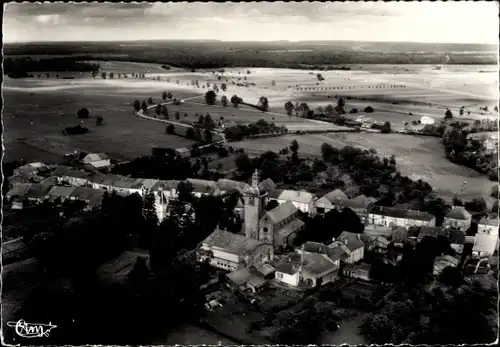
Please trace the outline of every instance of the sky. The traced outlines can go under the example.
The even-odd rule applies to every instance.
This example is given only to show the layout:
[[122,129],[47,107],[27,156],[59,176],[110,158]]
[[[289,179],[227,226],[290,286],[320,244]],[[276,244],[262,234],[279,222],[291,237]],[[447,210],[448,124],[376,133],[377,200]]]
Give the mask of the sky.
[[337,2],[323,3],[319,2],[273,3],[252,2],[248,3],[135,3],[131,4],[117,3],[5,3],[3,28],[4,42],[57,41],[109,41],[173,39],[240,41],[273,41],[280,40],[299,41],[322,40],[387,41],[453,43],[485,43],[498,44],[498,2],[472,2],[468,1],[450,2]]

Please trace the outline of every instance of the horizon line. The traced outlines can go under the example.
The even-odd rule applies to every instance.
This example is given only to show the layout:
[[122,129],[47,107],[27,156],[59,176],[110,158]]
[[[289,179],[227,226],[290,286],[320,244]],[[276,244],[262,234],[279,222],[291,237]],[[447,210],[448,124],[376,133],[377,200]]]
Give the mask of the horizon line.
[[198,42],[244,43],[290,43],[294,44],[301,43],[318,43],[322,42],[326,43],[345,42],[368,43],[402,43],[425,44],[443,45],[447,44],[464,45],[481,45],[498,46],[500,43],[472,42],[442,42],[412,41],[398,41],[360,40],[339,39],[333,40],[317,40],[313,39],[309,40],[233,40],[207,39],[137,39],[129,40],[126,39],[122,40],[58,40],[36,41],[3,41],[4,45],[11,44],[17,44],[64,43],[82,43],[127,42],[162,42],[175,41]]

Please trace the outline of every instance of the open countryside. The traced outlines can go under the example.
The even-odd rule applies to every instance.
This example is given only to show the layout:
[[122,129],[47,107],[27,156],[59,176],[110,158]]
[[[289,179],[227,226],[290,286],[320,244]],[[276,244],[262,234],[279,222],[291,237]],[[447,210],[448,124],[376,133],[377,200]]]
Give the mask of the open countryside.
[[490,344],[498,334],[499,187],[498,182],[498,5],[493,3],[470,2],[299,3],[263,3],[9,4],[4,8],[3,115],[4,133],[2,247],[2,343],[28,344],[17,323],[49,324],[56,328],[35,340],[50,345],[247,345]]

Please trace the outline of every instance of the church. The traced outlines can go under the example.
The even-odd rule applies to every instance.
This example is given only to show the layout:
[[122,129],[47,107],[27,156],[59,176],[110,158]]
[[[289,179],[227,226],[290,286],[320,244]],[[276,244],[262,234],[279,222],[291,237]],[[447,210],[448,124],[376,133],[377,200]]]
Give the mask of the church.
[[[259,177],[259,173],[257,170],[252,174],[251,184],[241,191],[243,202],[243,215],[244,219],[243,228],[241,235],[224,232],[224,242],[219,245],[216,240],[220,239],[212,236],[222,233],[218,229],[204,241],[203,259],[212,254],[215,249],[218,255],[235,253],[235,248],[230,249],[227,245],[234,243],[228,239],[234,239],[235,243],[240,242],[241,244],[243,238],[251,242],[255,250],[259,249],[258,245],[264,245],[273,250],[282,250],[293,245],[293,242],[298,232],[303,229],[305,225],[298,217],[299,211],[290,200],[282,203],[270,211],[266,211],[265,207],[268,200],[268,196],[275,189],[275,185],[267,180],[260,182]],[[236,253],[231,255],[239,257],[248,256],[249,249],[247,247],[245,255]],[[274,251],[268,257],[264,257],[266,262],[272,260]],[[222,262],[223,258],[217,261]]]

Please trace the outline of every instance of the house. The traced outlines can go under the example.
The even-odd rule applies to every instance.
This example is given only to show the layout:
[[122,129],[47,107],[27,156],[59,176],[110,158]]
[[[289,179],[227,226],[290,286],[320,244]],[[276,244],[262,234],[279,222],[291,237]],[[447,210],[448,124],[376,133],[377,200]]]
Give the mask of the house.
[[297,217],[298,210],[291,201],[286,201],[270,211],[266,211],[259,221],[258,239],[263,242],[273,245],[276,248],[284,248],[292,244],[298,232],[304,228],[305,224]]
[[204,195],[218,195],[219,191],[218,187],[216,182],[207,180],[189,178],[185,181],[191,184],[193,188],[193,195],[199,198],[200,197]]
[[259,274],[265,278],[266,279],[274,278],[274,274],[276,270],[274,267],[267,263],[265,263],[263,264],[255,267],[255,268]]
[[450,245],[453,250],[459,254],[462,254],[464,249],[466,238],[465,232],[458,230],[452,229],[451,231],[450,229],[449,237]]
[[76,170],[72,168],[64,166],[58,166],[50,175],[57,177],[59,184],[67,184],[73,186],[84,186],[92,183],[89,182],[90,173],[85,171],[80,170]]
[[265,279],[254,267],[250,268],[245,267],[229,273],[226,276],[230,284],[237,289],[242,292],[250,291],[254,293],[263,287],[267,283]]
[[393,232],[394,228],[384,226],[374,225],[365,225],[363,233],[364,234],[371,237],[382,236],[386,238],[390,238],[393,234]]
[[279,261],[275,266],[276,270],[275,275],[275,281],[294,287],[312,288],[321,285],[332,282],[338,277],[338,272],[339,266],[326,255],[318,253],[303,252],[302,254],[294,253],[288,255]]
[[498,250],[498,235],[492,235],[481,233],[476,234],[474,244],[472,250],[472,256],[475,258],[480,258],[494,255]]
[[371,251],[378,253],[383,254],[387,253],[390,242],[385,238],[381,236],[377,236],[373,238],[371,238],[371,239],[368,246],[368,250]]
[[121,191],[115,189],[115,183],[123,179],[123,176],[111,174],[108,174],[103,177],[99,178],[98,182],[92,182],[93,185],[97,185],[98,189],[102,189],[110,191],[110,192],[115,190],[117,191]]
[[80,161],[82,164],[89,165],[95,168],[100,168],[107,167],[111,165],[111,163],[107,156],[103,153],[89,153],[91,154],[86,154]]
[[13,186],[12,187],[6,194],[6,198],[9,200],[16,199],[23,200],[27,197],[27,193],[31,187],[32,183],[15,183],[11,185]]
[[340,267],[340,263],[341,261],[345,262],[349,258],[348,254],[344,252],[341,248],[337,247],[338,248],[330,248],[326,245],[322,243],[307,241],[301,247],[297,247],[295,251],[299,254],[306,253],[315,253],[322,254],[328,256],[333,263]]
[[342,274],[347,277],[355,278],[360,279],[366,281],[371,281],[370,274],[371,265],[369,264],[363,264],[353,265],[347,264],[343,269]]
[[361,240],[361,235],[345,231],[340,234],[338,238],[331,243],[328,247],[331,248],[339,247],[349,256],[346,262],[350,264],[353,264],[358,262],[364,258],[364,254],[365,244]]
[[177,155],[178,155],[184,158],[186,157],[190,157],[191,153],[191,150],[187,148],[183,147],[181,148],[179,148],[175,149],[176,156]]
[[44,170],[48,167],[43,163],[39,162],[35,162],[33,163],[29,163],[17,168],[13,170],[14,175],[35,174],[37,174],[40,170]]
[[345,200],[348,199],[347,195],[342,191],[340,189],[336,189],[320,198],[316,201],[316,210],[318,214],[326,213],[335,208],[341,200]]
[[37,183],[33,183],[30,187],[26,193],[26,196],[29,201],[37,202],[41,202],[49,198],[48,193],[51,188],[50,186],[45,185]]
[[485,217],[483,217],[478,223],[478,228],[477,233],[493,235],[498,235],[499,233],[499,220],[497,219],[493,219]]
[[296,208],[301,211],[305,213],[311,214],[315,214],[315,205],[317,198],[314,194],[304,191],[286,190],[276,189],[270,192],[269,192],[266,198],[266,203],[272,200],[275,200],[281,204],[290,200]]
[[435,226],[435,216],[425,212],[399,209],[382,206],[372,206],[368,213],[368,223],[374,225],[394,227],[404,227],[408,228],[411,226]]
[[175,180],[159,180],[151,187],[151,191],[153,191],[158,198],[162,198],[167,200],[168,201],[170,199],[174,199],[178,197],[178,193],[177,188],[180,182],[181,181]]
[[462,231],[466,231],[470,228],[472,219],[472,215],[462,206],[453,206],[451,210],[445,215],[443,223],[443,227],[450,228],[454,228]]
[[340,203],[339,207],[347,207],[354,211],[358,216],[363,224],[366,223],[368,211],[376,200],[377,199],[367,197],[364,195],[360,195],[350,199],[344,200]]
[[72,193],[76,188],[77,187],[67,186],[54,186],[49,190],[48,194],[52,200],[59,199],[62,201],[69,199],[70,199]]
[[440,275],[444,268],[451,266],[452,267],[456,267],[458,266],[460,261],[456,258],[452,256],[448,255],[444,255],[435,258],[433,268],[433,275],[436,276]]
[[269,262],[273,259],[274,254],[273,245],[265,244],[260,241],[218,229],[216,229],[213,233],[204,240],[197,252],[198,261],[203,262],[208,260],[211,266],[230,271],[234,271],[249,266],[258,266],[264,263]]
[[135,178],[123,177],[120,179],[115,181],[112,185],[112,189],[120,193],[128,195],[133,194],[137,194],[142,195],[143,192],[142,187],[139,180]]
[[97,190],[87,187],[77,187],[70,193],[70,199],[75,200],[82,201],[87,204],[89,208],[92,208],[101,206],[102,201],[105,191],[101,190]]
[[435,119],[429,116],[422,116],[420,120],[422,125],[428,125],[428,124],[430,125],[435,124]]

